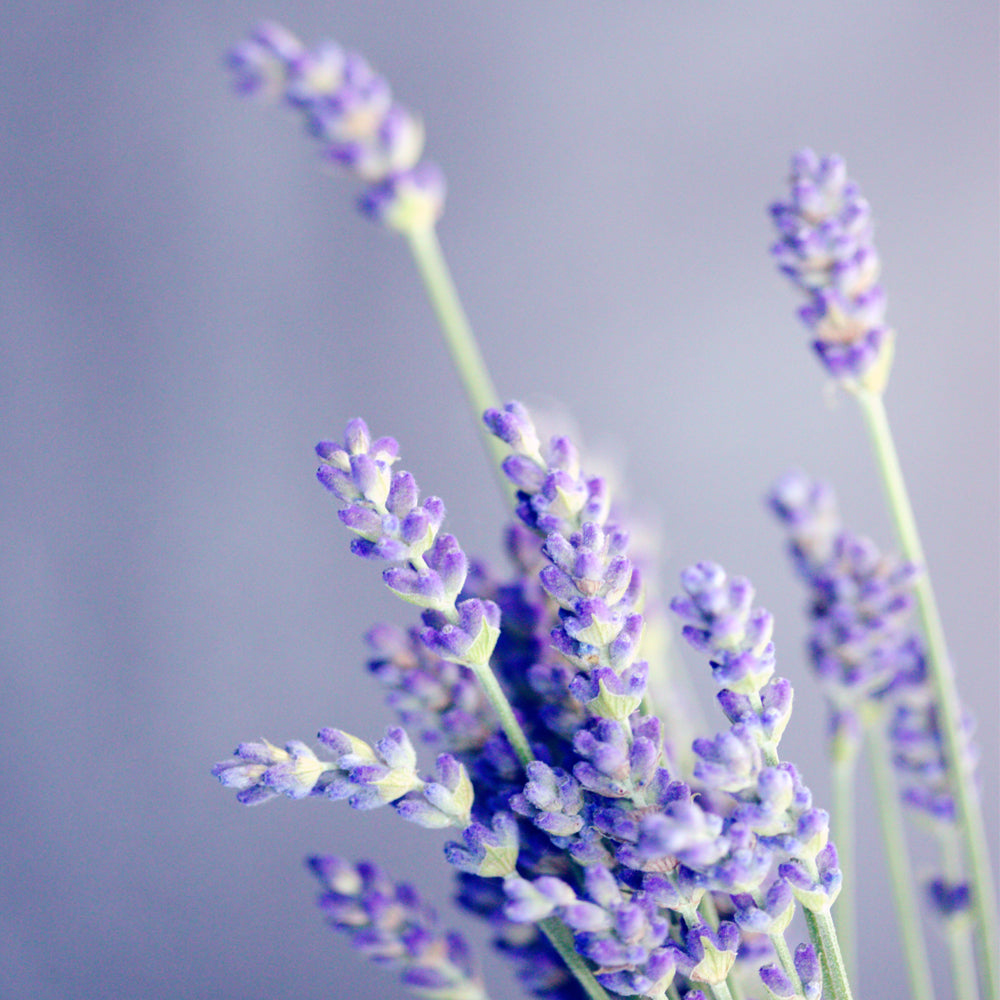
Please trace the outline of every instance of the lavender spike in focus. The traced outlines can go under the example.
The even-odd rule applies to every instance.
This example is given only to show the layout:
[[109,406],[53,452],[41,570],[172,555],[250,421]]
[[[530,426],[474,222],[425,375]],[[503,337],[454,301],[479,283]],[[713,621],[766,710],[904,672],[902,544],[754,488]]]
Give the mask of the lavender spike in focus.
[[780,239],[771,248],[780,270],[807,296],[807,303],[798,313],[814,335],[813,345],[828,374],[842,383],[859,383],[878,393],[884,388],[891,362],[894,334],[885,324],[885,294],[877,282],[880,264],[874,243],[870,207],[855,183],[848,179],[843,159],[835,155],[821,158],[807,148],[792,156],[788,201],[773,204],[770,211]]

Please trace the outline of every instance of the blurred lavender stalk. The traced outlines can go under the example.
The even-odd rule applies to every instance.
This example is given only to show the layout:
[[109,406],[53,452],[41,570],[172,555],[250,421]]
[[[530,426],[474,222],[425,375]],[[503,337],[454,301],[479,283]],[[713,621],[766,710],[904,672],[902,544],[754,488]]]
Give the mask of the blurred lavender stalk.
[[934,694],[935,712],[969,872],[981,979],[986,996],[999,996],[997,903],[981,806],[965,744],[961,704],[930,575],[883,400],[893,354],[895,335],[885,323],[885,294],[878,283],[879,259],[874,245],[870,206],[848,175],[841,156],[819,157],[807,148],[791,158],[790,201],[772,204],[771,213],[780,238],[772,249],[781,270],[807,295],[799,314],[814,335],[813,347],[830,376],[857,399],[865,419],[904,560],[920,570],[913,585],[926,646],[928,675]]

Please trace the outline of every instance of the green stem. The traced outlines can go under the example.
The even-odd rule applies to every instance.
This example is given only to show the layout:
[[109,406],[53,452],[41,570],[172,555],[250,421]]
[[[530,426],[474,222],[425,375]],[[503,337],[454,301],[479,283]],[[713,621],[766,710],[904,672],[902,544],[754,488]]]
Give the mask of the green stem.
[[890,763],[891,751],[884,730],[884,719],[879,717],[868,727],[870,763],[886,855],[909,977],[912,1000],[934,1000],[932,975],[927,958],[927,949],[922,938],[919,919],[920,906],[908,850],[898,790],[893,779]]
[[[975,955],[973,927],[968,915],[960,913],[943,918],[949,951],[956,1000],[979,1000],[979,992],[975,972]],[[943,859],[943,874],[948,881],[954,883],[964,880],[964,871],[962,853],[957,833],[951,826],[938,827]]]
[[486,696],[497,715],[503,730],[522,764],[526,767],[535,758],[523,730],[517,720],[511,706],[492,669],[488,663],[470,666],[474,673]]
[[[490,460],[505,497],[512,502],[516,492],[500,469],[508,449],[485,429],[481,419],[484,412],[499,405],[499,399],[455,287],[433,226],[409,229],[404,232],[443,334],[445,342],[464,389]],[[522,764],[526,766],[534,759],[529,743],[489,663],[471,667],[497,715],[503,730]],[[538,923],[540,928],[591,1000],[610,1000],[575,947],[571,932],[558,918],[551,917]]]
[[824,985],[823,996],[829,1000],[853,1000],[852,994],[832,917],[829,911],[823,912],[815,912],[804,908],[805,920],[823,970]]
[[499,398],[463,307],[433,226],[403,230],[429,299],[438,320],[453,363],[459,376],[488,454],[491,467],[497,473],[504,496],[511,500],[514,495],[513,488],[501,471],[501,464],[507,453],[505,446],[485,429],[481,419],[485,410],[499,406]]
[[797,993],[801,995],[804,991],[803,985],[784,934],[773,933],[768,935],[771,943],[786,975],[789,979]]
[[716,984],[705,984],[699,983],[698,986],[707,986],[710,993],[716,1000],[733,1000],[733,996],[726,981],[724,980]]
[[855,393],[866,421],[904,558],[920,568],[914,589],[927,648],[928,674],[934,693],[947,766],[971,876],[972,906],[976,918],[977,948],[986,996],[998,997],[997,945],[998,941],[996,898],[981,807],[964,745],[958,692],[931,580],[887,415],[881,395],[858,389]]
[[849,751],[834,758],[832,766],[833,792],[834,841],[837,847],[838,863],[843,876],[842,888],[836,903],[836,924],[847,968],[853,976],[858,969],[856,923],[856,827],[854,806],[856,791],[857,756],[855,752]]
[[576,951],[570,930],[558,918],[550,917],[540,921],[538,925],[560,957],[575,977],[591,1000],[610,1000],[607,993],[596,980],[580,954]]

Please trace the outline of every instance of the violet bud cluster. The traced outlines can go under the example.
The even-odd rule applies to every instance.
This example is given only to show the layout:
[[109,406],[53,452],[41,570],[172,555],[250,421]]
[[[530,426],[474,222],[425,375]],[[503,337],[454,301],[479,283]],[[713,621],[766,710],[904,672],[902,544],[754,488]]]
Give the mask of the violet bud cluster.
[[406,883],[393,883],[376,865],[369,862],[353,864],[335,856],[317,856],[308,859],[307,864],[323,888],[317,903],[331,927],[350,938],[353,950],[374,961],[398,967],[404,985],[413,993],[428,1000],[488,1000],[486,990],[472,961],[468,945],[460,934],[440,929],[435,911]]
[[365,637],[372,654],[367,666],[387,689],[386,703],[396,711],[402,724],[428,745],[461,754],[480,750],[496,731],[496,718],[472,671],[467,667],[443,658],[421,642],[419,628],[402,629],[381,623],[369,630]]
[[797,471],[790,471],[778,480],[768,497],[769,504],[788,531],[791,557],[810,592],[810,632],[808,642],[810,659],[829,705],[835,757],[854,755],[861,737],[862,722],[857,716],[872,699],[882,699],[899,679],[913,673],[920,659],[909,621],[914,602],[912,590],[917,568],[882,553],[872,541],[842,528],[833,489]]
[[450,754],[438,755],[433,775],[425,779],[418,775],[416,754],[406,732],[398,727],[391,727],[373,747],[347,732],[328,728],[321,730],[317,737],[330,753],[332,760],[322,760],[302,741],[290,741],[283,750],[266,741],[242,743],[235,750],[235,759],[218,763],[211,770],[224,786],[237,789],[237,800],[246,805],[257,804],[282,794],[295,799],[318,795],[334,800],[346,799],[353,808],[366,810],[390,804],[405,819],[427,828],[464,827],[470,822],[474,791],[465,767]]
[[289,741],[283,750],[266,740],[240,743],[234,751],[235,759],[217,763],[212,767],[212,773],[223,786],[237,790],[236,798],[241,804],[250,805],[259,804],[279,795],[284,795],[296,799],[324,794],[338,774],[337,764],[317,759],[315,754],[305,743],[295,740]]
[[771,249],[781,271],[806,295],[807,302],[798,313],[814,335],[813,347],[832,378],[879,392],[884,388],[890,366],[894,334],[885,324],[885,295],[878,281],[880,264],[874,243],[870,208],[856,184],[848,178],[844,161],[837,154],[821,158],[806,148],[792,156],[788,200],[771,205],[771,213],[779,238]]
[[[769,504],[789,531],[791,557],[810,591],[810,656],[830,706],[835,756],[856,753],[862,737],[862,714],[871,713],[873,724],[882,724],[881,716],[888,714],[888,734],[903,803],[930,819],[943,842],[954,836],[956,811],[934,697],[927,675],[922,644],[909,623],[917,568],[881,553],[871,540],[856,536],[842,527],[834,493],[829,486],[796,471],[785,474],[770,492]],[[928,891],[932,903],[945,917],[968,904],[968,885],[962,879],[932,878]],[[963,767],[974,768],[973,721],[964,713],[965,757]]]
[[705,562],[689,567],[681,576],[686,595],[675,599],[671,606],[686,622],[683,633],[692,645],[709,656],[714,678],[721,688],[717,698],[732,726],[712,740],[696,739],[693,748],[696,754],[695,777],[714,792],[727,793],[735,800],[723,827],[732,845],[717,874],[748,876],[745,886],[729,890],[739,893],[761,889],[769,864],[768,853],[778,865],[778,876],[786,881],[800,904],[815,912],[828,910],[839,892],[841,879],[834,846],[829,840],[829,816],[812,805],[812,797],[793,764],[780,761],[776,748],[792,711],[792,687],[786,679],[774,676],[775,659],[770,613],[753,606],[754,589],[747,579],[728,577],[719,565]]
[[279,97],[301,114],[308,133],[321,144],[323,160],[355,176],[367,185],[360,202],[363,211],[399,231],[432,227],[443,210],[445,191],[443,176],[436,166],[421,160],[425,134],[421,121],[395,100],[388,82],[374,71],[363,57],[328,41],[308,49],[283,26],[265,21],[229,51],[227,60],[238,93],[265,92]]
[[456,603],[465,585],[470,562],[453,535],[439,533],[446,512],[440,498],[430,497],[420,503],[418,486],[410,473],[391,469],[398,457],[398,445],[391,437],[373,440],[363,419],[349,421],[343,443],[324,441],[315,447],[321,461],[316,478],[346,506],[338,512],[342,522],[356,536],[350,547],[360,557],[382,559],[392,564],[382,573],[385,584],[401,598],[428,611],[420,638],[428,649],[450,662],[483,668],[488,663],[499,636],[500,609],[494,602],[470,598]]
[[513,450],[503,463],[505,473],[518,490],[517,512],[524,523],[544,537],[542,551],[549,563],[539,573],[540,584],[559,609],[559,623],[550,636],[555,647],[579,672],[570,682],[570,691],[593,715],[624,722],[639,708],[645,695],[648,666],[635,661],[643,631],[643,618],[635,609],[641,594],[641,577],[627,554],[628,532],[610,522],[610,496],[603,478],[583,474],[578,451],[568,438],[556,437],[543,449],[527,409],[513,401],[500,410],[488,410],[483,418],[490,430]]

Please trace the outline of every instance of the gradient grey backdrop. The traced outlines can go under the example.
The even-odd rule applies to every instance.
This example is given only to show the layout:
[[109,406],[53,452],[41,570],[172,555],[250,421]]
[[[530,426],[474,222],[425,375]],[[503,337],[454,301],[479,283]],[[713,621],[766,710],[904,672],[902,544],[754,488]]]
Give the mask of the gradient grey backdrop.
[[[589,445],[619,455],[635,506],[661,526],[666,587],[688,561],[712,557],[756,580],[761,601],[777,614],[780,666],[798,685],[798,711],[783,746],[803,767],[820,802],[828,802],[823,711],[802,663],[802,600],[760,496],[793,463],[834,480],[851,524],[889,545],[890,536],[858,414],[847,399],[829,406],[789,289],[771,268],[766,204],[781,193],[789,152],[802,144],[842,152],[873,205],[899,353],[888,398],[967,701],[977,710],[991,845],[997,841],[997,17],[995,3],[648,3],[74,2],[48,5],[11,0],[1,45],[2,542],[0,591],[4,784],[0,996],[49,1000],[116,997],[275,1000],[398,996],[393,975],[361,966],[320,922],[300,857],[321,850],[378,858],[447,907],[439,835],[318,800],[241,810],[207,773],[240,739],[306,737],[331,724],[374,738],[390,718],[363,667],[362,633],[372,620],[412,621],[410,610],[382,590],[375,567],[350,557],[330,499],[313,481],[312,445],[358,414],[401,440],[406,466],[450,507],[449,527],[473,550],[495,557],[501,505],[403,244],[353,213],[351,184],[325,177],[289,114],[232,97],[219,54],[259,16],[279,17],[309,41],[327,34],[365,53],[428,124],[430,155],[447,169],[451,192],[441,236],[502,394],[571,413]],[[862,995],[906,996],[894,934],[879,911],[881,850],[862,794]],[[518,995],[502,962],[485,958],[498,997]]]

